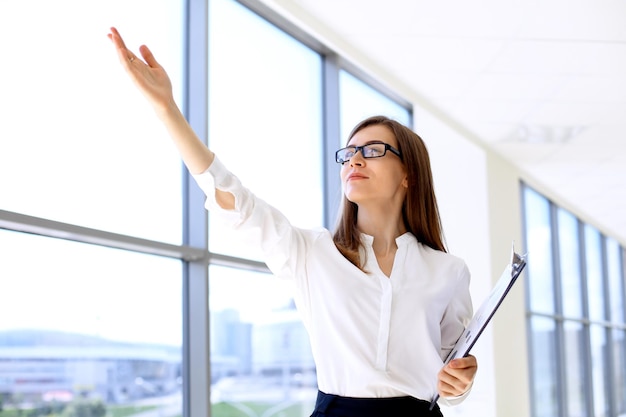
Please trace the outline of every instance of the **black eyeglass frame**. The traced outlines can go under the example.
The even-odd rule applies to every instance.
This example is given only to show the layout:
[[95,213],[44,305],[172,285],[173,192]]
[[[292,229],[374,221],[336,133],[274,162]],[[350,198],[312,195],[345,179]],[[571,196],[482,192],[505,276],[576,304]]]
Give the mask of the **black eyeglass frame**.
[[[360,151],[363,158],[368,159],[379,158],[385,156],[388,150],[395,154],[402,160],[402,155],[400,151],[392,146],[386,143],[382,142],[376,142],[358,146],[351,146],[345,147],[340,149],[335,152],[335,158],[336,162],[343,165],[345,163],[350,161],[350,159]],[[384,145],[384,150],[382,154],[375,156],[366,156],[362,149],[367,148],[373,145]],[[339,153],[347,149],[354,149],[354,153],[349,159],[343,160],[339,158]]]

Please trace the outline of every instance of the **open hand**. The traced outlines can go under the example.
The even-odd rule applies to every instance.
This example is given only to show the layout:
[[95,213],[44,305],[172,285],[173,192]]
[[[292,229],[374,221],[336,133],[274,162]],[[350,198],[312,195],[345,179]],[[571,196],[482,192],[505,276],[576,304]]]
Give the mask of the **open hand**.
[[451,361],[441,369],[438,375],[438,391],[441,397],[455,397],[464,394],[472,385],[477,369],[477,359],[470,355],[463,358],[457,358]]
[[168,106],[175,105],[174,102],[171,82],[164,68],[157,62],[149,48],[144,45],[140,46],[139,51],[143,59],[143,61],[127,48],[121,36],[116,28],[112,27],[108,36],[116,48],[119,60],[125,70],[139,89],[148,99],[157,111],[166,110]]

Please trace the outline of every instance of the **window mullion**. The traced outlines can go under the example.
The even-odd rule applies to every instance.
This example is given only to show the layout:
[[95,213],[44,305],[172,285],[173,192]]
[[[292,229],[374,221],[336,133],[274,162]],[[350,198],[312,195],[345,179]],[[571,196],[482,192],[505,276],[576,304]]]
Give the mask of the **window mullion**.
[[341,196],[341,189],[339,179],[339,173],[340,169],[338,164],[334,162],[334,152],[339,146],[340,140],[339,136],[340,132],[339,91],[339,67],[336,54],[325,55],[323,62],[323,90],[322,97],[324,130],[323,141],[323,150],[322,155],[324,194],[324,226],[330,229],[332,228]]
[[560,259],[560,251],[559,228],[557,212],[557,207],[551,203],[550,206],[550,227],[552,238],[552,259],[555,312],[555,316],[551,318],[555,321],[555,331],[556,339],[555,344],[556,356],[558,360],[556,365],[557,381],[561,381],[562,383],[557,384],[558,388],[557,398],[559,415],[564,416],[568,416],[567,389],[568,382],[565,371],[566,364],[564,362],[566,357],[565,350],[564,321],[562,293],[562,275]]
[[[583,356],[584,360],[585,390],[585,395],[588,400],[586,403],[588,416],[594,416],[594,403],[592,378],[591,337],[590,324],[586,323],[583,328],[584,348]],[[586,252],[586,239],[584,231],[584,224],[578,219],[579,247],[579,252],[582,292],[582,306],[584,318],[589,318],[588,288],[587,283],[588,278]]]
[[[184,264],[183,345],[183,373],[184,379],[183,402],[183,412],[185,417],[211,417],[210,386],[210,340],[208,294],[208,256],[201,262],[189,262]],[[186,10],[184,72],[184,93],[183,112],[197,136],[207,144],[208,137],[208,4],[205,0],[187,0],[185,4]],[[185,168],[183,195],[184,201],[183,238],[185,243],[193,244],[203,249],[204,253],[208,253],[208,240],[207,213],[204,207],[205,196]]]

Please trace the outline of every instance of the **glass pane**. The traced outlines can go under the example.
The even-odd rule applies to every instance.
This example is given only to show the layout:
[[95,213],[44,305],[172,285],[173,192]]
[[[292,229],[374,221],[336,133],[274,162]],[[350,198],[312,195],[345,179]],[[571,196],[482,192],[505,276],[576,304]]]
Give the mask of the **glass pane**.
[[553,417],[559,415],[558,410],[558,393],[557,362],[556,346],[555,342],[556,338],[554,320],[540,317],[532,317],[530,322],[531,328],[531,348],[532,386],[534,417]]
[[562,301],[563,316],[567,317],[576,318],[582,318],[583,314],[582,303],[582,286],[580,264],[580,250],[578,230],[578,221],[572,214],[563,209],[558,209],[558,216],[559,259],[561,271]]
[[607,238],[606,241],[607,265],[609,291],[609,299],[611,315],[610,320],[615,323],[624,323],[624,282],[625,278],[623,272],[620,254],[622,249],[619,244],[615,239]]
[[337,148],[344,146],[353,127],[365,118],[376,115],[383,115],[393,119],[407,126],[411,126],[412,122],[410,112],[405,108],[346,71],[341,69],[339,76],[340,94],[340,125],[341,131],[340,142]]
[[91,245],[0,230],[0,253],[4,254],[0,267],[0,287],[3,293],[0,308],[0,390],[4,412],[16,412],[12,416],[45,414],[52,407],[56,415],[119,415],[151,410],[174,417],[182,415],[181,386],[182,322],[182,268],[179,261]]
[[608,366],[606,328],[598,325],[593,325],[590,327],[591,347],[592,371],[593,399],[595,417],[603,417],[608,415],[608,405],[607,386],[606,381],[608,377],[609,368]]
[[[2,53],[14,64],[2,66],[0,114],[4,115],[0,128],[0,177],[9,180],[0,181],[0,205],[2,209],[73,224],[172,243],[181,243],[181,162],[147,102],[128,80],[106,35],[111,24],[118,26],[130,47],[136,49],[142,42],[150,45],[160,61],[169,71],[177,97],[181,102],[182,44],[182,1],[122,0],[91,1],[73,0],[2,0],[0,4],[0,37],[11,42],[3,42]],[[146,10],[150,10],[150,19],[146,19]],[[41,63],[47,63],[44,75]]]
[[587,413],[586,378],[584,353],[585,337],[582,324],[576,322],[564,321],[564,350],[565,352],[564,365],[566,391],[567,399],[568,417],[586,417]]
[[626,347],[625,338],[626,334],[623,330],[613,329],[612,332],[613,366],[613,382],[615,401],[616,413],[621,416],[626,415]]
[[601,237],[599,231],[591,226],[585,224],[585,245],[586,267],[588,293],[589,315],[590,320],[597,321],[601,321],[605,320],[605,303],[603,279],[603,273],[601,249]]
[[530,310],[534,312],[555,313],[554,302],[554,288],[552,242],[550,215],[550,205],[548,200],[528,187],[524,187],[524,209],[526,233],[526,245],[528,249],[527,284],[529,289],[528,294],[528,302]]
[[[211,266],[209,270],[210,281],[209,294],[211,325],[211,393],[212,415],[216,417],[258,415],[309,416],[313,408],[317,392],[316,373],[307,333],[293,302],[291,282],[278,279],[270,275],[216,266]],[[281,414],[270,414],[269,409]]]
[[[283,212],[293,224],[302,227],[316,227],[323,223],[322,170],[321,59],[318,54],[278,29],[233,0],[212,0],[210,4],[209,57],[210,61],[209,96],[209,130],[210,146],[229,169],[239,177],[244,185],[260,197]],[[257,248],[240,241],[227,238],[230,234],[221,223],[210,217],[209,248],[214,252],[260,260],[261,256]]]

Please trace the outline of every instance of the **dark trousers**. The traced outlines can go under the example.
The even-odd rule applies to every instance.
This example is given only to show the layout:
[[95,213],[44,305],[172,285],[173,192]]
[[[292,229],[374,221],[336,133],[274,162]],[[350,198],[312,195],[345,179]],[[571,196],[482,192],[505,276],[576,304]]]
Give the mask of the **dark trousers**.
[[434,408],[430,411],[430,402],[418,399],[408,396],[404,397],[382,398],[357,398],[343,397],[325,393],[318,391],[317,399],[315,409],[311,417],[443,417],[438,405],[435,404]]

